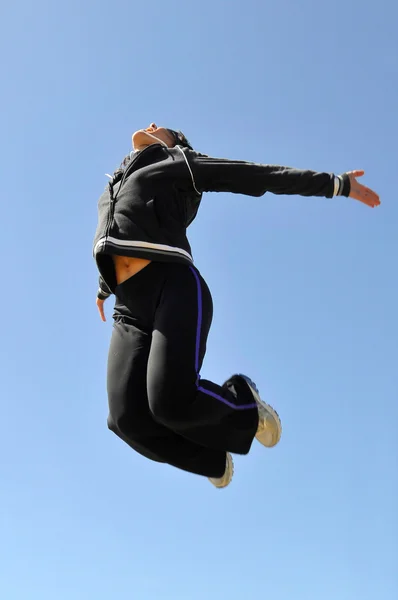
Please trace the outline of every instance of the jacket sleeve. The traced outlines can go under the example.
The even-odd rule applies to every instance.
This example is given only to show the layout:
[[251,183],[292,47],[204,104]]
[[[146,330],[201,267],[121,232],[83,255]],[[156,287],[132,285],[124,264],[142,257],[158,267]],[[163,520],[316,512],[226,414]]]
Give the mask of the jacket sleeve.
[[209,157],[192,151],[189,156],[191,160],[193,178],[198,192],[228,192],[260,197],[268,191],[274,194],[279,194],[309,196],[320,196],[330,198],[336,195],[348,196],[350,192],[350,182],[347,174],[339,176],[329,173],[325,173],[308,170],[301,170],[285,166],[269,165]]
[[101,300],[106,300],[112,293],[110,289],[106,283],[105,282],[101,275],[99,277],[99,288],[97,293],[97,297]]

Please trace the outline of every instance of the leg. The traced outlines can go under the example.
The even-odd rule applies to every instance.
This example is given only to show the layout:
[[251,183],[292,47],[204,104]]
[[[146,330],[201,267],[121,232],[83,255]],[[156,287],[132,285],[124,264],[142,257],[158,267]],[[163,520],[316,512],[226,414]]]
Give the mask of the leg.
[[219,477],[224,473],[226,456],[224,452],[203,447],[187,440],[155,421],[149,408],[146,387],[147,362],[152,336],[134,325],[116,319],[113,330],[108,359],[108,392],[109,408],[108,427],[137,452],[154,461],[165,462],[184,470],[209,477]]
[[258,424],[258,410],[246,383],[235,380],[222,386],[200,379],[199,373],[205,353],[207,338],[212,318],[212,300],[207,285],[195,269],[178,265],[169,265],[168,274],[165,281],[155,318],[153,337],[148,361],[147,386],[150,409],[158,422],[191,440],[208,447],[243,454],[249,452]]

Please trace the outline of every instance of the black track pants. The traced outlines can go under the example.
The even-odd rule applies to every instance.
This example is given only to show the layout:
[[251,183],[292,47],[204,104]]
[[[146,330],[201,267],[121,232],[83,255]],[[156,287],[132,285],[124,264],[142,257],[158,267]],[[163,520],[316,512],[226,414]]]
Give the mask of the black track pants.
[[108,361],[109,428],[136,451],[153,460],[166,463],[187,471],[210,477],[220,477],[225,469],[226,451],[244,454],[249,452],[258,424],[258,412],[247,386],[240,378],[232,378],[222,386],[200,378],[199,374],[206,348],[206,342],[212,319],[212,299],[208,287],[196,268],[184,265],[152,262],[138,273],[117,287],[113,329]]

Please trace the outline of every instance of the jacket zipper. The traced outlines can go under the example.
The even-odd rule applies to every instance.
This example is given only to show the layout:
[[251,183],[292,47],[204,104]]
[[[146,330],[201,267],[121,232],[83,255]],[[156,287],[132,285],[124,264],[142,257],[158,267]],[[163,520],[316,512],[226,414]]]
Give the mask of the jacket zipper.
[[131,171],[131,169],[134,165],[138,158],[141,157],[144,152],[148,150],[148,148],[152,148],[149,146],[143,150],[136,155],[131,161],[125,170],[122,177],[118,190],[114,199],[115,201],[128,175]]
[[113,196],[113,187],[112,182],[109,182],[109,193],[110,195],[109,210],[106,228],[105,229],[105,239],[107,239],[110,231],[114,213],[114,208],[117,197],[119,192],[122,187],[124,182],[136,161],[146,150],[152,146],[148,146],[136,156],[134,158],[129,164],[124,173],[120,182],[120,184],[115,196]]

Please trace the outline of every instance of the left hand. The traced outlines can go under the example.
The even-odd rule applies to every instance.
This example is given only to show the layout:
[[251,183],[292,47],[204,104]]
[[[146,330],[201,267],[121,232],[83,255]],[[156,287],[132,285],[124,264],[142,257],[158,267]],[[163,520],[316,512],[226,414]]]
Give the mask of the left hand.
[[362,170],[353,170],[355,171],[346,172],[350,179],[351,189],[349,197],[353,198],[359,201],[372,208],[380,205],[380,200],[378,195],[374,191],[358,182],[356,179],[363,176],[365,172]]
[[101,320],[106,323],[106,319],[104,309],[104,300],[102,300],[97,297],[96,299],[96,303],[100,316]]

